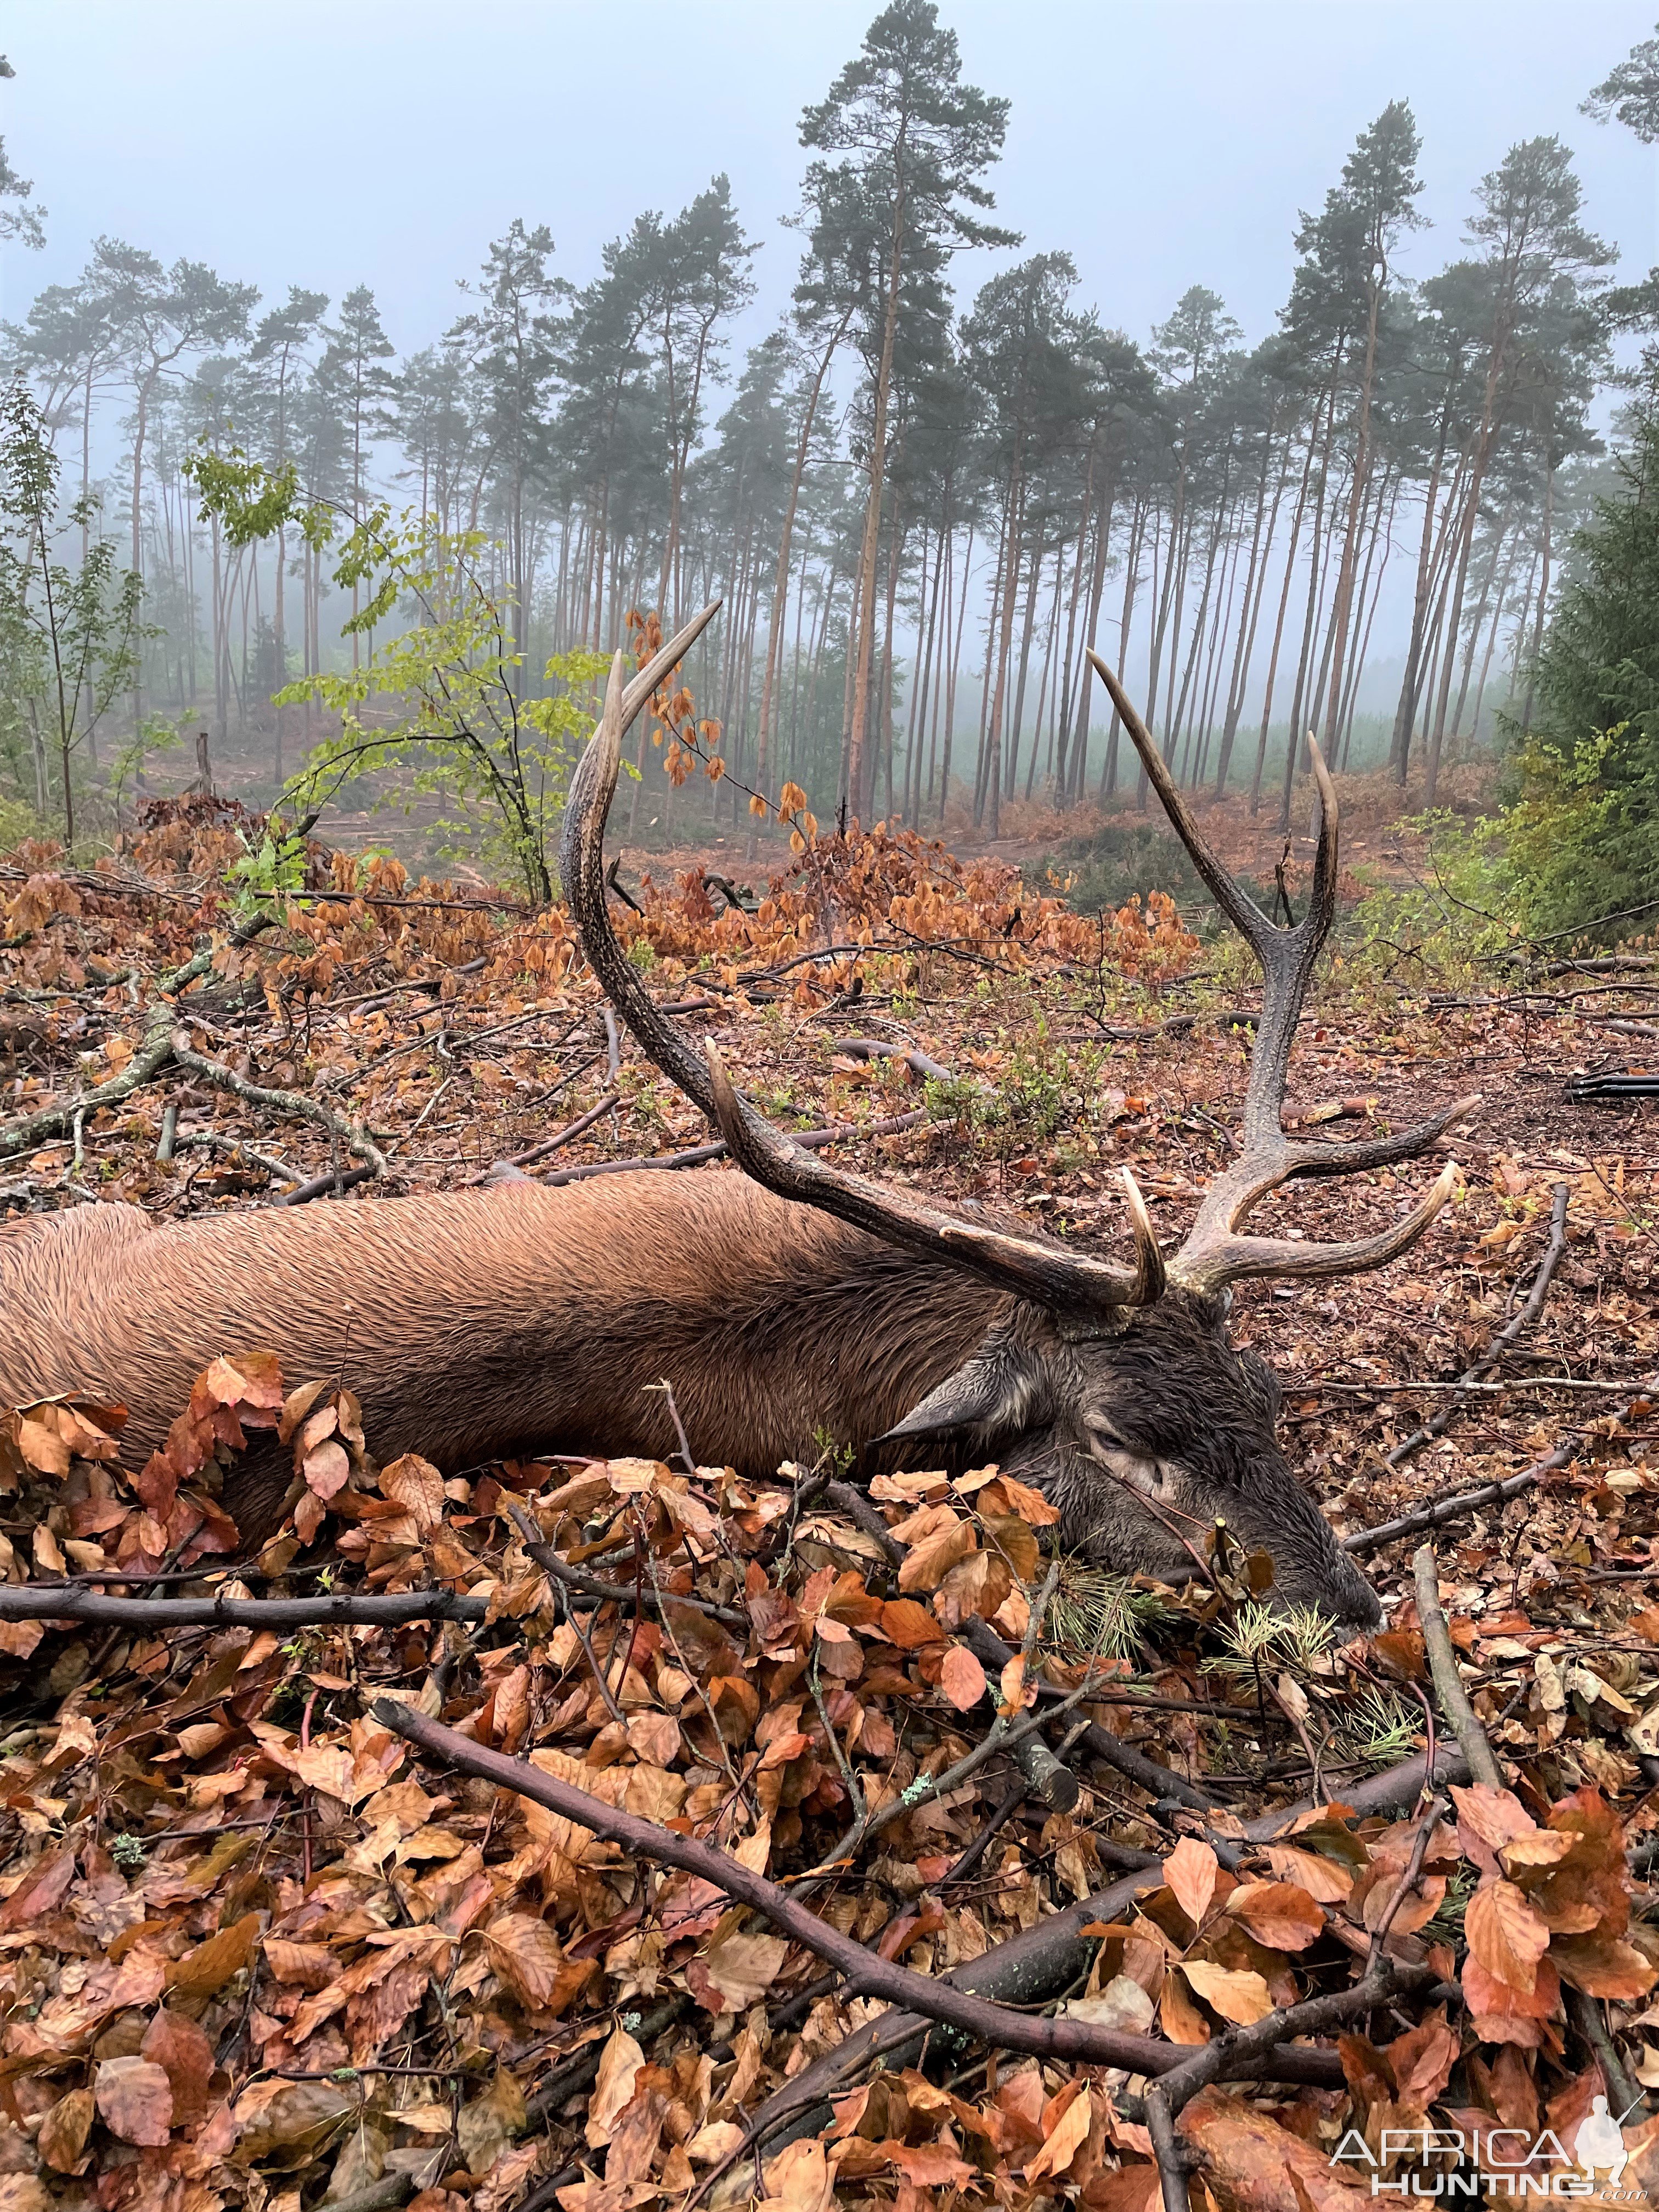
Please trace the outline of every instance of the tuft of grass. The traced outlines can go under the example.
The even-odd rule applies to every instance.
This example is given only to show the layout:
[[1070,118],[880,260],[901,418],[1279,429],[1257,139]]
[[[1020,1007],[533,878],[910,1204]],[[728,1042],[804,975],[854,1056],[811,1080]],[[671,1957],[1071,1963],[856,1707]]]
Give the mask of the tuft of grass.
[[1365,1686],[1343,1714],[1340,1731],[1344,1747],[1365,1765],[1381,1768],[1395,1764],[1407,1756],[1422,1725],[1419,1710],[1381,1685]]
[[1063,1649],[1115,1658],[1132,1659],[1142,1647],[1145,1631],[1156,1622],[1170,1617],[1170,1609],[1156,1593],[1136,1589],[1129,1579],[1101,1568],[1075,1554],[1062,1554],[1060,1578],[1050,1606],[1047,1626],[1050,1639]]
[[1253,1674],[1259,1665],[1269,1662],[1302,1673],[1311,1672],[1340,1640],[1336,1625],[1316,1607],[1295,1607],[1279,1609],[1254,1600],[1240,1607],[1233,1620],[1222,1631],[1228,1654],[1219,1663],[1229,1671]]

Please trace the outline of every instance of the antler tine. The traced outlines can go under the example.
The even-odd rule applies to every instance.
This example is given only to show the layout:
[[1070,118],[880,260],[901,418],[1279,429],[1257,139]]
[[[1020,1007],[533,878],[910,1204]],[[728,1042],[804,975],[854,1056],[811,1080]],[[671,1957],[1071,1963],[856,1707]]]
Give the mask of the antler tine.
[[620,653],[613,661],[603,714],[577,768],[567,803],[562,842],[562,882],[590,963],[612,1004],[647,1054],[718,1125],[734,1160],[753,1178],[780,1195],[815,1206],[898,1246],[921,1252],[1047,1306],[1085,1316],[1145,1302],[1163,1289],[1164,1267],[1142,1206],[1135,1225],[1139,1261],[1133,1272],[936,1212],[908,1196],[837,1169],[775,1129],[738,1096],[712,1048],[705,1062],[653,1003],[616,937],[606,907],[602,849],[605,824],[617,781],[623,737],[649,693],[716,610],[718,602],[705,609],[624,690]]
[[589,961],[607,997],[649,1056],[712,1119],[714,1114],[714,1094],[706,1066],[671,1024],[660,1017],[611,929],[606,906],[603,859],[603,834],[618,773],[623,738],[652,694],[720,607],[719,599],[708,604],[624,688],[621,651],[613,657],[601,718],[577,766],[568,793],[561,836],[562,880]]
[[1460,1171],[1456,1160],[1449,1160],[1433,1185],[1407,1213],[1385,1230],[1368,1237],[1328,1243],[1225,1232],[1206,1245],[1198,1243],[1196,1232],[1171,1266],[1171,1276],[1185,1287],[1212,1295],[1235,1280],[1254,1276],[1306,1279],[1364,1272],[1382,1266],[1405,1251],[1419,1239],[1453,1194]]
[[1126,1165],[1120,1170],[1137,1251],[1137,1295],[1133,1303],[1139,1305],[1155,1304],[1164,1294],[1167,1279],[1164,1261],[1145,1200],[1131,1170]]
[[1320,828],[1310,908],[1299,924],[1278,927],[1235,883],[1201,835],[1152,738],[1108,665],[1091,648],[1087,657],[1104,684],[1168,816],[1207,888],[1259,959],[1264,975],[1263,1006],[1252,1055],[1243,1118],[1245,1151],[1280,1142],[1280,1121],[1291,1044],[1310,975],[1334,915],[1338,814],[1336,795],[1316,743],[1309,734],[1320,805]]
[[1243,1120],[1243,1153],[1236,1164],[1212,1179],[1187,1242],[1168,1264],[1169,1278],[1184,1287],[1211,1293],[1246,1275],[1314,1277],[1364,1271],[1398,1255],[1423,1233],[1455,1187],[1456,1164],[1450,1162],[1432,1188],[1401,1222],[1373,1237],[1328,1244],[1241,1235],[1238,1228],[1252,1207],[1270,1191],[1292,1178],[1355,1173],[1417,1156],[1479,1099],[1472,1094],[1406,1132],[1350,1146],[1291,1142],[1282,1132],[1281,1115],[1295,1030],[1312,970],[1334,918],[1339,841],[1338,797],[1313,732],[1307,738],[1319,805],[1319,830],[1308,910],[1299,924],[1277,927],[1233,881],[1198,830],[1155,741],[1107,664],[1091,649],[1087,657],[1103,681],[1170,821],[1217,903],[1253,949],[1264,971],[1263,1006],[1254,1048]]

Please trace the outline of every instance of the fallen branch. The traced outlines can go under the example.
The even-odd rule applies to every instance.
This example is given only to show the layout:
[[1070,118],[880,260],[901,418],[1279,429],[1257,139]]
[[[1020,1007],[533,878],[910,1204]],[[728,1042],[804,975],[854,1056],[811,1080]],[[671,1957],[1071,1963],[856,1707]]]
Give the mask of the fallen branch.
[[1161,2074],[1180,2062],[1184,2047],[1076,2020],[1034,2016],[972,1995],[939,1978],[923,1975],[887,1960],[821,1919],[773,1882],[706,1841],[678,1834],[606,1803],[524,1761],[486,1748],[406,1706],[381,1698],[370,1708],[375,1721],[446,1765],[528,1798],[625,1850],[636,1861],[677,1867],[761,1912],[781,1931],[842,1972],[848,1995],[880,1996],[958,2030],[979,2043],[1063,2063],[1123,2066],[1141,2073]]
[[[1076,1746],[1080,1753],[1099,1758],[1158,1801],[1174,1800],[1203,1814],[1218,1810],[1218,1800],[1211,1794],[1127,1745],[1097,1723],[1092,1722]],[[982,1666],[998,1673],[1015,1654],[981,1617],[975,1615],[964,1623],[962,1633]],[[1036,1684],[1039,1703],[1060,1704],[1067,1694],[1041,1680]],[[1110,1683],[1097,1686],[1093,1701],[1103,1702],[1112,1694]]]
[[174,1058],[174,1045],[166,1024],[152,1029],[121,1073],[103,1084],[58,1105],[46,1108],[0,1127],[0,1159],[26,1153],[70,1130],[77,1118],[121,1102],[160,1073]]
[[519,1168],[545,1156],[581,1135],[615,1109],[619,1103],[621,1094],[611,1091],[592,1108],[562,1127],[548,1138],[513,1158],[511,1165]]
[[[1080,1931],[1092,1922],[1112,1923],[1131,1906],[1139,1892],[1158,1883],[1137,1870],[953,1969],[938,1979],[1011,2004],[1042,2003],[1069,1987],[1089,1962],[1089,1940]],[[877,2048],[896,2056],[897,2067],[908,2063],[929,2030],[927,2020],[912,2011],[907,2036],[895,2034],[906,2022],[890,2010],[855,2030],[832,2051],[811,2063],[768,2101],[753,2124],[757,2141],[789,2124],[788,2140],[814,2131],[829,2113],[829,2099]],[[1417,1802],[1429,1771],[1426,1757],[1420,1754],[1344,1790],[1344,1800],[1357,1817],[1406,1810]],[[1313,1806],[1306,1799],[1245,1823],[1245,1841],[1270,1841]],[[1456,1745],[1438,1746],[1432,1778],[1437,1783],[1465,1781],[1470,1770]],[[1280,2057],[1279,2065],[1323,2056],[1304,2051]]]
[[915,1048],[867,1038],[843,1037],[831,1040],[830,1048],[833,1054],[866,1060],[875,1058],[892,1058],[902,1061],[917,1078],[954,1084],[958,1079],[955,1072]]
[[1349,1988],[1274,2010],[1253,2025],[1231,2029],[1164,2072],[1158,2089],[1173,2117],[1198,2090],[1214,2081],[1248,2077],[1263,2056],[1270,2056],[1276,2045],[1347,2025],[1406,1987],[1437,1980],[1431,1968],[1403,1966],[1387,1958]]
[[[1544,1475],[1568,1465],[1576,1455],[1588,1431],[1575,1428],[1560,1444],[1526,1469],[1462,1493],[1433,1502],[1407,1515],[1370,1529],[1358,1531],[1343,1540],[1343,1548],[1352,1555],[1363,1555],[1401,1538],[1433,1529],[1444,1522],[1521,1494],[1536,1484]],[[1637,1400],[1659,1387],[1659,1376],[1647,1381],[1630,1401],[1609,1409],[1603,1419],[1618,1424],[1628,1418]]]
[[1622,2113],[1627,2116],[1635,2107],[1647,2108],[1650,2102],[1627,2069],[1609,2031],[1597,1999],[1575,1988],[1565,1990],[1570,2014],[1600,2067],[1605,2087]]
[[748,1617],[732,1608],[670,1591],[659,1594],[654,1590],[609,1583],[565,1560],[551,1546],[545,1543],[528,1511],[514,1501],[503,1498],[510,1516],[518,1528],[528,1557],[570,1590],[627,1607],[659,1609],[659,1604],[678,1605],[717,1620],[724,1625],[747,1629]]
[[175,1063],[205,1082],[249,1103],[295,1118],[310,1121],[344,1144],[378,1176],[387,1172],[387,1160],[358,1125],[349,1123],[315,1097],[255,1085],[222,1064],[194,1051],[186,1030],[179,1029],[172,1032],[171,1054]]
[[879,1509],[864,1491],[848,1482],[831,1479],[822,1486],[826,1503],[844,1514],[876,1542],[890,1566],[901,1566],[906,1553],[893,1537]]
[[[1565,1248],[1565,1224],[1570,1187],[1559,1182],[1553,1189],[1549,1240],[1523,1305],[1492,1340],[1486,1348],[1459,1379],[1460,1387],[1478,1384],[1525,1330],[1531,1327],[1540,1313],[1556,1268]],[[1463,1402],[1461,1394],[1433,1415],[1419,1429],[1387,1454],[1385,1464],[1395,1468],[1446,1429]]]
[[1453,1729],[1475,1781],[1498,1791],[1507,1787],[1504,1774],[1463,1686],[1448,1626],[1438,1599],[1437,1564],[1432,1545],[1425,1544],[1415,1553],[1413,1563],[1417,1607],[1435,1689],[1443,1715]]
[[330,1194],[342,1194],[363,1182],[378,1177],[380,1170],[370,1164],[359,1166],[348,1170],[331,1170],[299,1184],[294,1188],[277,1196],[271,1203],[278,1206],[291,1206],[305,1204]]
[[[0,1586],[0,1621],[42,1621],[52,1626],[81,1622],[106,1626],[161,1629],[229,1626],[283,1629],[317,1626],[394,1626],[422,1620],[481,1622],[489,1616],[489,1597],[429,1588],[404,1593],[368,1592],[260,1600],[225,1595],[169,1598],[109,1596],[79,1585],[46,1583]],[[118,1567],[112,1567],[101,1578],[115,1583],[124,1580]]]
[[175,1150],[198,1148],[224,1153],[234,1160],[240,1159],[255,1165],[289,1183],[299,1182],[292,1166],[273,1155],[264,1153],[242,1140],[209,1131],[188,1131],[175,1137]]
[[[162,996],[174,996],[193,981],[211,975],[220,981],[215,964],[216,956],[210,939],[197,950],[189,960],[157,979],[155,988]],[[273,926],[276,917],[269,912],[262,910],[242,919],[232,930],[227,941],[228,949],[239,949]]]

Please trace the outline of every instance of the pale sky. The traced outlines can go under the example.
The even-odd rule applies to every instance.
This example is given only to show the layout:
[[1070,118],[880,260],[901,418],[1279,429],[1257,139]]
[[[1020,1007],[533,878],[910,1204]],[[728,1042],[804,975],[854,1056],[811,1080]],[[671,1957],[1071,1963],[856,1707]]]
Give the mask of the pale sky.
[[[455,286],[514,215],[552,227],[559,271],[579,283],[595,273],[599,246],[647,205],[673,211],[724,167],[750,234],[764,240],[756,334],[786,301],[799,245],[777,221],[793,206],[802,163],[797,118],[859,45],[874,0],[649,0],[440,5],[434,0],[288,0],[272,8],[208,0],[23,0],[0,11],[0,42],[18,75],[0,87],[0,122],[10,156],[50,210],[48,249],[0,254],[0,313],[20,317],[37,285],[76,276],[94,234],[106,230],[161,255],[198,257],[278,298],[291,281],[339,294],[367,280],[400,352],[434,339],[455,313]],[[1412,249],[1423,271],[1455,252],[1474,181],[1519,137],[1558,131],[1577,150],[1590,222],[1619,244],[1631,276],[1659,260],[1659,165],[1625,131],[1576,112],[1587,88],[1655,25],[1653,0],[945,0],[970,79],[1013,101],[1006,155],[994,179],[1001,219],[1026,234],[1027,250],[1069,249],[1081,270],[1080,300],[1139,340],[1192,282],[1218,290],[1254,342],[1285,295],[1297,209],[1318,206],[1358,131],[1394,96],[1411,100],[1424,137],[1425,209],[1435,224]],[[964,295],[992,264],[959,270]]]
[[[436,340],[458,313],[457,289],[514,216],[552,228],[556,271],[579,286],[598,272],[600,249],[647,207],[673,213],[724,168],[758,256],[759,295],[732,350],[763,336],[787,305],[800,243],[780,222],[795,206],[803,166],[798,119],[857,49],[877,0],[284,0],[276,7],[225,0],[20,0],[0,11],[0,42],[17,75],[0,86],[0,125],[11,160],[49,210],[46,251],[0,247],[0,316],[21,319],[39,285],[73,280],[100,231],[171,259],[186,254],[280,301],[291,283],[340,295],[368,282],[400,355]],[[1298,210],[1318,209],[1358,134],[1392,98],[1410,100],[1422,134],[1426,229],[1407,243],[1403,265],[1424,276],[1458,253],[1474,184],[1518,138],[1557,132],[1575,149],[1589,224],[1620,247],[1626,282],[1659,263],[1659,153],[1577,112],[1587,90],[1654,28],[1659,0],[943,0],[969,81],[1012,100],[1006,154],[993,178],[1000,222],[1024,233],[1024,252],[1068,250],[1080,270],[1077,302],[1140,342],[1194,282],[1218,291],[1253,343],[1267,334],[1288,289]],[[1389,574],[1364,702],[1392,706],[1390,662],[1409,617],[1410,562]],[[958,305],[1009,256],[974,253],[957,264]],[[106,410],[99,444],[115,437],[118,405]]]

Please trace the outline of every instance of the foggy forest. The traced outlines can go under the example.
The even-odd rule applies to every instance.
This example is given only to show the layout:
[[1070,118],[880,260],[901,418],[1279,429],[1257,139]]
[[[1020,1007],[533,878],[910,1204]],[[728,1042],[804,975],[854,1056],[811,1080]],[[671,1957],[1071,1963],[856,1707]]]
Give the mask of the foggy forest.
[[[586,4],[479,11],[533,88],[546,187],[415,292],[344,159],[324,214],[280,74],[170,0],[156,23],[179,96],[90,173],[63,118],[124,66],[114,15],[21,21],[0,72],[0,2212],[1352,2212],[1378,2196],[1659,2197],[1659,267],[1643,276],[1659,127],[1659,26],[1452,0],[1437,57],[1428,10],[902,1],[795,21],[702,0],[677,91],[652,11],[614,34]],[[343,116],[424,252],[518,187],[523,115],[471,137],[465,27],[418,5],[401,28],[447,110],[381,88],[405,141]],[[1123,111],[1206,41],[1164,149],[1215,197],[1213,250],[1182,268],[1185,216],[1103,264],[1093,204],[1154,127]],[[243,138],[283,220],[232,261],[210,150],[182,242],[161,140],[207,115],[232,56]],[[1101,102],[1050,205],[1012,93],[1030,41]],[[690,122],[703,55],[763,118],[782,169]],[[1299,46],[1270,116],[1231,40]],[[592,184],[582,133],[609,100],[628,155]],[[1537,58],[1559,96],[1521,98],[1494,43]],[[1234,67],[1238,96],[1214,144],[1206,86]],[[1452,132],[1442,82],[1486,46]],[[537,59],[556,36],[574,58],[551,100]]]

